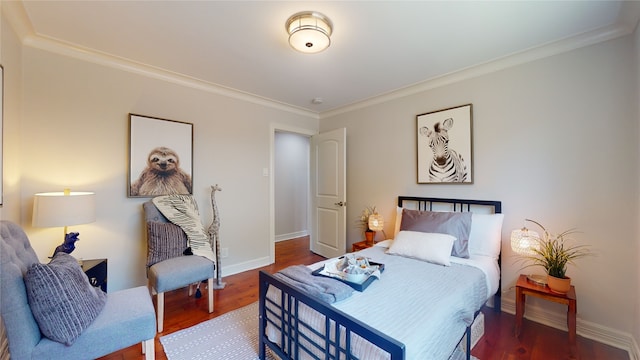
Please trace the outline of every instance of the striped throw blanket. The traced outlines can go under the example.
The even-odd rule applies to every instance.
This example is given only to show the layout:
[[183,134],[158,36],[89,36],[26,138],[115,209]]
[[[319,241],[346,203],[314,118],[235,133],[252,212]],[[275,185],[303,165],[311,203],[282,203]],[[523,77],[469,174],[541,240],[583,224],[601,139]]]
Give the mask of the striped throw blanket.
[[202,256],[209,259],[215,263],[215,256],[212,245],[206,230],[201,221],[200,216],[196,202],[192,195],[188,195],[172,194],[173,195],[158,196],[152,199],[153,203],[166,218],[173,223],[181,227],[187,236],[188,244],[191,248],[194,255]]

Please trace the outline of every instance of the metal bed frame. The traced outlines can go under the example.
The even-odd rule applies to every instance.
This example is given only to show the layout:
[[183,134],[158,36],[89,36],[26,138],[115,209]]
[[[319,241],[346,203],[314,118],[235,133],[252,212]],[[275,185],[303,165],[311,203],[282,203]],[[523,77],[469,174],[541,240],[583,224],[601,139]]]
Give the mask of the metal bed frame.
[[[311,297],[300,291],[280,281],[267,272],[260,271],[259,276],[259,359],[265,359],[267,347],[282,359],[298,359],[303,355],[309,358],[331,360],[335,359],[358,360],[351,352],[352,335],[360,336],[388,354],[391,360],[405,359],[405,345],[398,341],[331,306]],[[433,211],[435,203],[454,207],[446,211],[469,211],[476,206],[493,208],[493,213],[502,213],[501,201],[470,200],[404,196],[398,196],[398,206],[402,207],[407,202],[414,202],[416,209]],[[301,303],[324,315],[325,329],[323,333],[298,317]],[[269,340],[266,334],[267,323],[275,326],[280,333],[279,345]],[[271,285],[280,290],[279,303],[267,298],[267,292]],[[471,355],[471,325],[465,330],[466,338],[467,360]],[[499,312],[501,305],[501,285],[494,296],[494,309]],[[319,337],[323,341],[315,342],[309,336]],[[273,311],[273,306],[278,309],[279,313]],[[500,257],[497,262],[500,266]],[[309,344],[308,348],[303,344]],[[321,353],[322,357],[317,356]]]

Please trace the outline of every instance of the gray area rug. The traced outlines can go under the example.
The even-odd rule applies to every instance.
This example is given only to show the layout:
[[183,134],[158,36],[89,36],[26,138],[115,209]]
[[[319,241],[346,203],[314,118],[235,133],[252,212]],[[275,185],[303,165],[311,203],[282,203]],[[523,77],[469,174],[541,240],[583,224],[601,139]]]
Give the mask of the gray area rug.
[[[254,360],[258,359],[258,302],[254,303],[191,327],[160,337],[160,341],[169,360],[206,360]],[[460,360],[465,359],[465,353],[458,348],[449,360]],[[276,358],[268,350],[266,359],[275,360]]]
[[251,360],[258,359],[258,302],[254,303],[183,330],[178,331],[161,337],[160,341],[164,348],[168,360],[190,360],[194,359],[229,360]]

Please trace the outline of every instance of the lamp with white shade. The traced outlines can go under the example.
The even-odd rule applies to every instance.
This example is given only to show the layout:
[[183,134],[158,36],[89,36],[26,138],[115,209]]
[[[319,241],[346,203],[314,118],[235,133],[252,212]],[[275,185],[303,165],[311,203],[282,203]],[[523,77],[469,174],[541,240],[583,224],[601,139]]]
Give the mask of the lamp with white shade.
[[[56,192],[38,193],[34,195],[32,227],[64,227],[64,231],[63,246],[67,237],[67,227],[69,226],[90,223],[96,221],[95,202],[95,194],[92,192],[71,192],[68,188],[63,192]],[[64,252],[69,253],[74,250],[72,249]]]
[[375,213],[371,215],[370,215],[368,219],[368,228],[374,233],[373,236],[373,242],[375,242],[375,232],[378,231],[383,231],[384,223],[384,219],[382,215]]
[[[513,230],[511,234],[511,247],[514,252],[525,257],[537,254],[533,251],[539,248],[540,237],[538,233],[530,230],[525,227],[519,229]],[[528,280],[540,285],[546,285],[547,277],[544,275],[529,274],[527,276]]]

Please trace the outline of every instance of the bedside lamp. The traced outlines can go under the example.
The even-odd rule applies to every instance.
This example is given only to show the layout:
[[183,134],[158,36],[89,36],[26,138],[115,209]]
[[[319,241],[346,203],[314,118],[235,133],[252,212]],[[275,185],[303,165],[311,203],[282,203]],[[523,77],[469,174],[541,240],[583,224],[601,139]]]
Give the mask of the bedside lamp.
[[[540,238],[538,233],[530,230],[525,227],[519,229],[513,230],[511,234],[511,247],[514,252],[525,257],[535,254],[534,250],[538,248]],[[546,285],[547,279],[545,275],[527,275],[528,280],[540,285]]]
[[[92,192],[72,192],[68,188],[62,192],[38,193],[34,195],[33,216],[32,227],[64,227],[64,234],[63,243],[55,250],[54,254],[59,251],[71,253],[75,247],[74,244],[77,239],[77,233],[67,234],[67,226],[90,223],[96,221],[95,206],[95,194]],[[72,241],[67,240],[74,237]]]
[[383,233],[384,220],[383,216],[376,213],[371,215],[370,215],[368,219],[368,226],[370,230],[374,232],[373,239],[374,237],[374,244],[375,242],[375,232],[377,231],[381,231],[382,229]]

